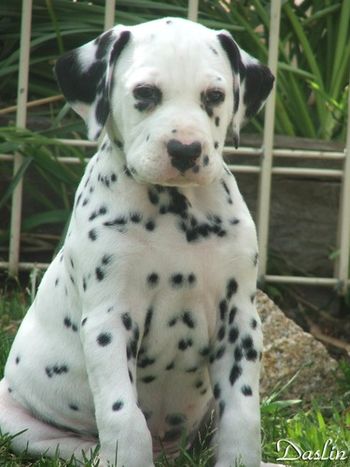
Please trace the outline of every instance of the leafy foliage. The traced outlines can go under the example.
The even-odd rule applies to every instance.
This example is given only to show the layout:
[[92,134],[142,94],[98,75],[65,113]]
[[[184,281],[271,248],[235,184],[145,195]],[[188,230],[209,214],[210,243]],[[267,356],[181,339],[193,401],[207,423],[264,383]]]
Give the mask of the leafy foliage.
[[[350,53],[350,2],[346,0],[305,0],[296,4],[291,0],[283,1],[279,50],[278,97],[277,101],[276,132],[283,134],[323,138],[344,137],[344,122],[346,114],[346,87],[349,77]],[[69,0],[37,0],[33,5],[33,26],[32,30],[30,94],[41,98],[58,92],[52,76],[52,66],[57,56],[96,37],[103,30],[104,0],[73,2]],[[270,7],[270,2],[266,0],[223,2],[208,0],[200,3],[199,21],[208,26],[219,29],[224,28],[230,30],[240,45],[253,55],[267,62]],[[19,32],[21,11],[21,0],[7,0],[2,8],[5,12],[0,39],[4,44],[0,59],[0,92],[6,90],[6,95],[15,97],[18,66],[19,48]],[[129,25],[169,15],[186,17],[187,12],[187,0],[173,0],[169,2],[144,0],[120,0],[117,5],[116,22]],[[71,20],[79,15],[79,22]],[[262,125],[255,124],[260,130]]]
[[[19,181],[29,169],[32,169],[30,177],[24,177],[25,183],[26,201],[31,207],[23,221],[22,231],[29,234],[39,228],[54,224],[59,226],[59,232],[67,224],[70,214],[72,196],[81,177],[85,164],[83,151],[71,146],[65,146],[53,138],[49,138],[43,134],[35,133],[28,130],[21,130],[14,127],[0,128],[0,153],[13,152],[22,155],[22,161],[16,175],[9,183],[0,201],[0,209],[4,207],[4,216],[6,216],[6,211],[9,207],[8,202]],[[73,157],[78,159],[81,163],[70,166],[59,161],[57,157]],[[10,233],[9,228],[0,228],[0,240],[8,241]]]

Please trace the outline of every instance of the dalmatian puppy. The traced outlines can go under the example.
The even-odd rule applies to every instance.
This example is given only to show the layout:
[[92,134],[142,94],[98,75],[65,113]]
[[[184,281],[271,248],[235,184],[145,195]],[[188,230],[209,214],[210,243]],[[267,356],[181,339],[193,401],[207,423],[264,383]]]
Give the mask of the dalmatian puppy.
[[190,447],[213,406],[217,415],[217,428],[213,442],[216,452],[215,467],[231,467],[241,462],[247,467],[259,467],[261,461],[258,380],[262,346],[261,326],[255,305],[258,254],[255,227],[232,175],[223,162],[222,153],[227,128],[231,125],[237,145],[241,123],[258,112],[271,90],[274,79],[268,68],[246,54],[226,31],[214,31],[185,19],[167,18],[131,27],[117,26],[58,60],[55,70],[60,88],[73,109],[86,121],[89,137],[95,141],[106,128],[102,143],[87,167],[77,191],[68,233],[63,247],[46,272],[34,301],[23,321],[11,349],[0,386],[0,431],[13,435],[13,450],[26,450],[33,455],[60,455],[64,460],[74,456],[82,462],[99,446],[99,466],[151,467],[162,449],[170,456],[176,456],[183,441]]

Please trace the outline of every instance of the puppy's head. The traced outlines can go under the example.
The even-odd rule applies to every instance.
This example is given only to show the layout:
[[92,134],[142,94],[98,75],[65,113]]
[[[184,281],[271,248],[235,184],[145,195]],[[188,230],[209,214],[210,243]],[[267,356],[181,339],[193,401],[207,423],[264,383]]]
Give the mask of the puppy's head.
[[177,18],[166,18],[131,27],[118,26],[106,32],[93,41],[65,55],[57,61],[55,71],[61,90],[73,108],[86,121],[89,139],[97,139],[106,124],[111,139],[121,140],[126,164],[137,181],[165,185],[206,185],[221,176],[223,169],[221,155],[228,126],[232,122],[235,139],[238,144],[240,126],[244,121],[257,113],[271,91],[274,79],[269,69],[240,49],[228,32],[224,31],[217,32],[193,22]]

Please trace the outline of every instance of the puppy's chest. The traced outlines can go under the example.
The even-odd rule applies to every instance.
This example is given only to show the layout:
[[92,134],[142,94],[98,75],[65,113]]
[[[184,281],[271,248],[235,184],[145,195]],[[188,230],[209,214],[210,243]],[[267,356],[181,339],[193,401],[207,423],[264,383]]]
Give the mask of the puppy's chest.
[[177,242],[177,247],[181,247],[182,243],[193,245],[213,238],[218,240],[230,235],[238,223],[237,214],[241,214],[241,203],[240,196],[232,177],[226,175],[220,180],[207,187],[193,188],[180,188],[141,184],[135,181],[128,172],[123,171],[120,167],[115,172],[111,160],[102,161],[96,156],[91,162],[78,190],[75,206],[75,217],[77,221],[77,230],[87,229],[88,239],[93,242],[110,234],[118,241],[122,241],[122,236],[137,243],[151,244],[162,239],[169,242]]
[[161,373],[175,369],[190,373],[196,371],[208,355],[209,349],[210,336],[215,326],[216,317],[215,306],[217,293],[212,293],[215,287],[208,284],[204,288],[205,278],[193,264],[176,267],[169,275],[169,269],[165,270],[160,267],[151,271],[152,280],[158,277],[158,284],[152,284],[154,292],[144,294],[141,300],[147,309],[144,319],[139,320],[144,323],[143,336],[138,356],[139,375],[142,381],[150,379],[154,371]]
[[[185,219],[169,214],[155,219],[159,230],[145,246],[141,247],[144,238],[138,240],[136,232],[128,238],[124,253],[130,259],[121,266],[119,277],[126,278],[125,290],[133,290],[134,298],[132,308],[136,309],[137,319],[143,328],[143,336],[138,355],[138,378],[145,383],[152,382],[157,374],[165,374],[171,370],[178,370],[192,375],[206,362],[210,349],[210,342],[214,332],[220,303],[225,295],[230,273],[230,260],[228,262],[229,240],[214,233],[196,241],[188,241],[186,233],[178,226],[183,222],[190,222],[191,213]],[[196,232],[192,225],[190,233]],[[139,254],[134,254],[135,247]]]
[[[194,196],[192,191],[168,187],[139,185],[127,176],[118,175],[118,183],[113,187],[106,187],[100,183],[93,185],[94,191],[88,196],[84,195],[86,191],[90,192],[89,183],[93,183],[89,177],[83,181],[79,189],[71,227],[72,238],[67,241],[74,244],[72,250],[80,249],[83,244],[94,256],[103,258],[103,251],[111,261],[115,259],[115,267],[121,269],[123,265],[130,269],[132,277],[145,264],[150,266],[156,262],[165,266],[164,273],[175,273],[180,265],[187,265],[191,273],[191,267],[200,272],[206,272],[210,263],[210,268],[224,268],[238,243],[236,240],[240,230],[240,211],[227,194],[227,184],[218,183],[219,187],[213,186]],[[99,171],[98,177],[104,179]]]
[[[240,254],[241,221],[245,214],[241,208],[240,196],[234,185],[230,188],[230,178],[225,182],[221,180],[209,187],[195,190],[156,186],[147,186],[136,183],[129,175],[117,175],[117,184],[105,186],[100,180],[106,178],[101,170],[89,171],[79,188],[67,245],[71,245],[70,251],[90,251],[89,255],[80,256],[79,260],[83,286],[82,295],[95,294],[98,289],[116,284],[116,288],[124,292],[123,302],[131,304],[131,308],[137,308],[138,320],[144,322],[146,331],[144,352],[147,357],[140,367],[147,367],[147,359],[154,360],[152,345],[166,351],[170,341],[172,350],[180,355],[190,355],[193,348],[199,354],[204,352],[215,326],[216,312],[232,270],[235,257]],[[151,343],[147,344],[148,335],[152,336]]]

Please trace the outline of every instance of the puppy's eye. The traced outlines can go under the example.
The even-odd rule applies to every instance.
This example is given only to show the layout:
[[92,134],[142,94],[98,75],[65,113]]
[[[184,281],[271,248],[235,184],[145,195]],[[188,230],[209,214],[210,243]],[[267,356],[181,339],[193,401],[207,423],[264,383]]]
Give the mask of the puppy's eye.
[[162,96],[160,89],[156,86],[144,84],[141,84],[136,86],[133,90],[133,94],[134,98],[138,101],[134,106],[139,110],[145,110],[150,108],[160,103]]
[[210,89],[206,92],[205,96],[207,104],[210,105],[215,106],[213,105],[218,105],[223,102],[225,98],[225,94],[222,90],[218,89]]

